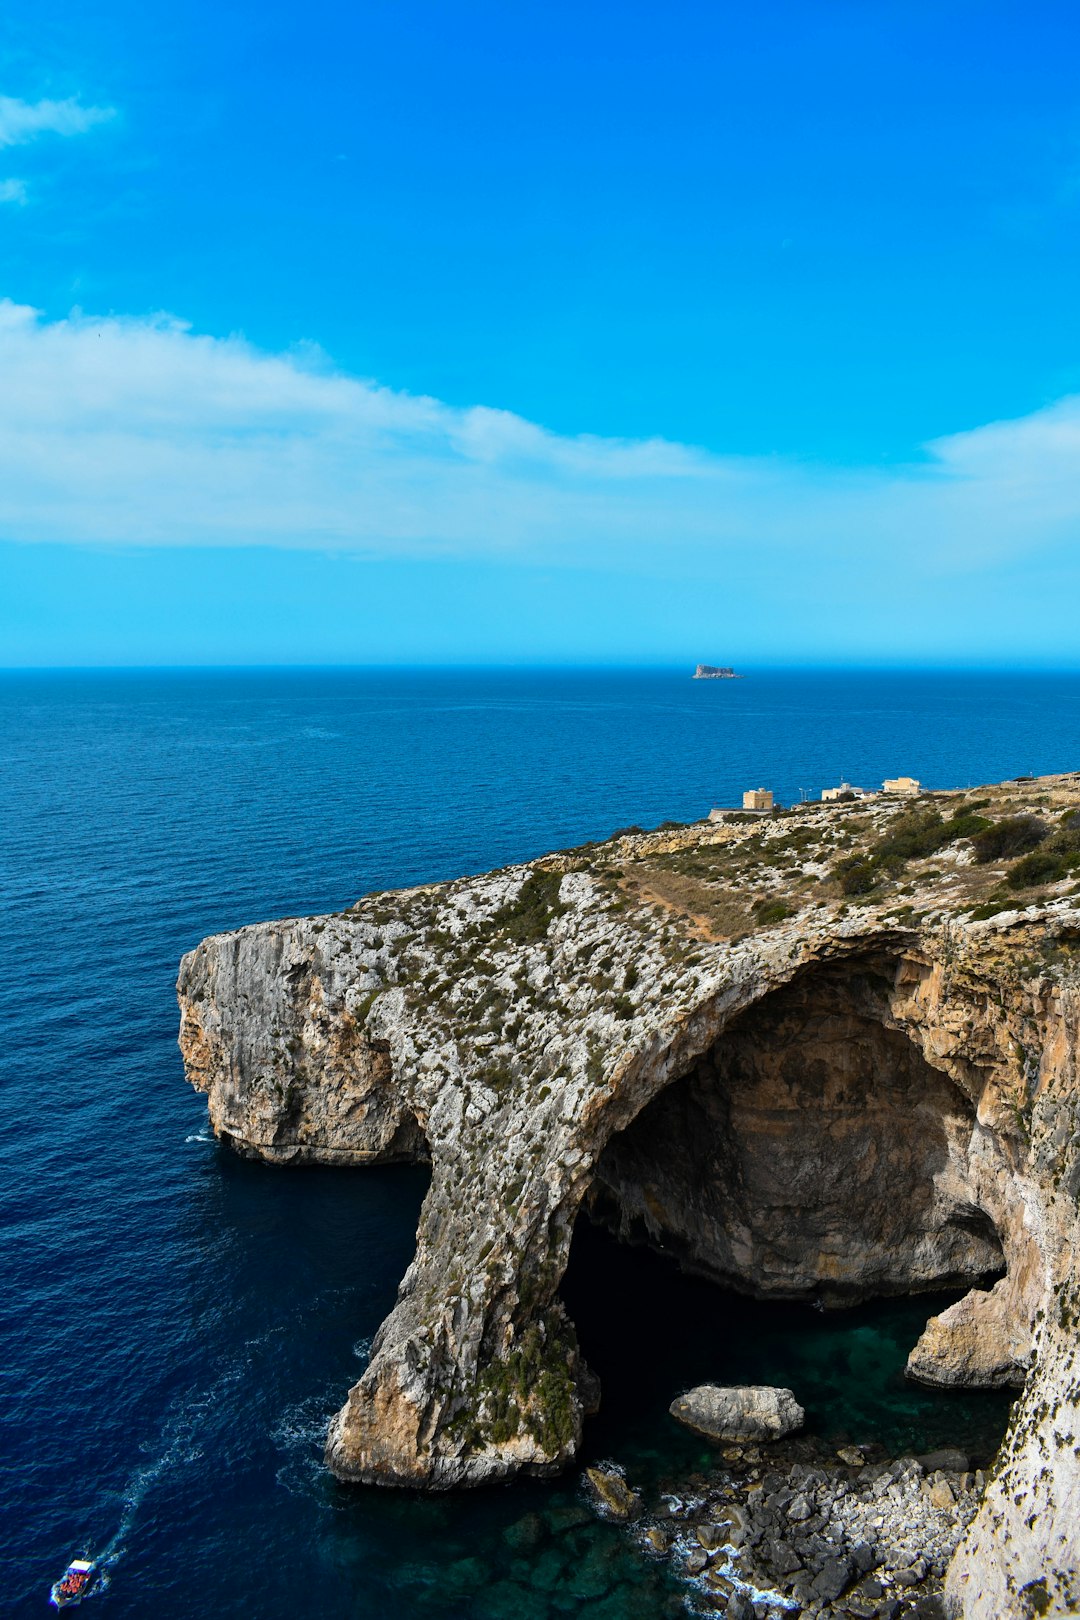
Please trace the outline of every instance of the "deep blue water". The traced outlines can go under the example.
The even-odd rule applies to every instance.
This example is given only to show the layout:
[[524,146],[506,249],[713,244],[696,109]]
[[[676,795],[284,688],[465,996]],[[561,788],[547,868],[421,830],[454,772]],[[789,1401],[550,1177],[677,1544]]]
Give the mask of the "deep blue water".
[[[321,1429],[353,1379],[407,1261],[426,1178],[420,1170],[282,1172],[234,1160],[205,1139],[203,1103],[185,1085],[175,1044],[177,958],[207,932],[274,915],[340,908],[366,890],[482,869],[637,824],[697,817],[749,785],[770,784],[786,800],[845,777],[868,786],[901,771],[942,786],[1080,766],[1080,676],[759,673],[739,683],[693,683],[680,673],[332,672],[9,674],[0,677],[3,926],[0,933],[2,1275],[0,1279],[0,1515],[6,1612],[43,1613],[47,1583],[82,1544],[113,1548],[112,1580],[98,1613],[203,1617],[241,1605],[253,1616],[572,1615],[623,1620],[665,1613],[672,1596],[610,1527],[581,1522],[574,1480],[433,1500],[336,1486],[319,1466]],[[1004,1413],[997,1398],[952,1400],[907,1389],[897,1375],[926,1303],[897,1301],[840,1317],[740,1303],[585,1230],[576,1245],[566,1291],[607,1396],[587,1443],[652,1479],[698,1455],[663,1410],[689,1378],[766,1376],[794,1385],[820,1432],[876,1436],[897,1447],[944,1439],[991,1447]]]

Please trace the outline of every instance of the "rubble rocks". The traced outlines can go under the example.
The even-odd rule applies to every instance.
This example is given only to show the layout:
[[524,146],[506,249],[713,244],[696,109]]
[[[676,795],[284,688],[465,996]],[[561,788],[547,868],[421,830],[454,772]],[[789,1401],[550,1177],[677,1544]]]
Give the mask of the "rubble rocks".
[[850,1464],[813,1439],[795,1439],[763,1452],[753,1449],[754,1463],[730,1451],[708,1479],[695,1476],[695,1488],[669,1494],[647,1512],[635,1534],[655,1557],[659,1521],[674,1570],[691,1585],[690,1609],[696,1613],[745,1614],[759,1620],[802,1614],[870,1620],[943,1620],[942,1578],[955,1547],[978,1508],[984,1476],[974,1477],[965,1454],[952,1450],[885,1461],[873,1447],[851,1448],[863,1460]]

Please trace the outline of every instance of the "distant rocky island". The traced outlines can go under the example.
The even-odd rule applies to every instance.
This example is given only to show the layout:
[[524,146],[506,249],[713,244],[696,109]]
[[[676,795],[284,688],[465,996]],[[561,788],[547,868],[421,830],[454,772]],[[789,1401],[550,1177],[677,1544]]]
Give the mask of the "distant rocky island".
[[[756,1297],[812,1300],[830,1309],[883,1295],[966,1288],[958,1303],[932,1315],[909,1357],[908,1376],[934,1386],[1022,1389],[993,1470],[968,1470],[949,1453],[890,1464],[852,1446],[827,1466],[807,1453],[746,1452],[740,1513],[698,1493],[697,1551],[661,1524],[651,1544],[714,1580],[729,1615],[744,1613],[767,1577],[776,1602],[851,1615],[941,1614],[973,1620],[1023,1620],[1080,1610],[1080,1078],[1080,773],[902,798],[800,805],[753,820],[636,830],[489,874],[367,897],[338,914],[265,923],[206,939],[180,964],[181,1051],[218,1137],[241,1153],[277,1164],[431,1163],[414,1256],[367,1364],[330,1427],[326,1461],[342,1480],[442,1489],[566,1467],[601,1396],[559,1292],[575,1221],[583,1208],[625,1240],[657,1247],[693,1273]],[[738,1516],[745,1545],[731,1567],[712,1564]]]
[[729,666],[714,666],[700,662],[696,667],[693,679],[738,679],[744,678]]

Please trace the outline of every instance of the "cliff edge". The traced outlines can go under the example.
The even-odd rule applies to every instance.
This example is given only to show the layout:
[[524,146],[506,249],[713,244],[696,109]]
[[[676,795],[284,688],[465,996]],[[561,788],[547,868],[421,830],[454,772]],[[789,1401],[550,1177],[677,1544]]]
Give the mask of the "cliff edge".
[[189,1080],[207,1095],[214,1132],[239,1151],[277,1163],[431,1161],[414,1257],[364,1370],[330,1428],[326,1459],[342,1479],[442,1488],[558,1469],[572,1457],[598,1393],[557,1292],[581,1206],[623,1236],[658,1244],[694,1270],[747,1293],[842,1304],[881,1294],[967,1286],[961,1304],[931,1319],[908,1368],[926,1382],[1023,1387],[985,1497],[949,1568],[947,1602],[970,1620],[1069,1611],[1080,1603],[1080,1290],[1071,1272],[1078,1234],[1080,1099],[1076,1070],[1080,985],[1080,774],[897,803],[799,807],[766,820],[635,833],[480,877],[368,897],[336,915],[265,923],[203,941],[180,965],[181,1046]]

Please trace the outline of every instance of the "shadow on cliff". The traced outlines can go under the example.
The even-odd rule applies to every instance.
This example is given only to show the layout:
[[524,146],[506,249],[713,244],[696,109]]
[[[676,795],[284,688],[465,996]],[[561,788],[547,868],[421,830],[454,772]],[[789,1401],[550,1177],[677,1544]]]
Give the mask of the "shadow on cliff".
[[895,963],[875,957],[813,965],[745,1011],[692,1066],[651,1101],[628,1127],[612,1138],[600,1158],[589,1194],[589,1211],[625,1240],[646,1243],[677,1257],[684,1268],[761,1298],[802,1298],[840,1305],[887,1294],[980,1284],[1004,1273],[1004,1256],[992,1218],[980,1205],[970,1157],[976,1124],[972,1103],[947,1076],[930,1065],[912,1040],[889,1022]]

